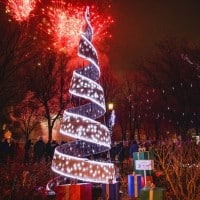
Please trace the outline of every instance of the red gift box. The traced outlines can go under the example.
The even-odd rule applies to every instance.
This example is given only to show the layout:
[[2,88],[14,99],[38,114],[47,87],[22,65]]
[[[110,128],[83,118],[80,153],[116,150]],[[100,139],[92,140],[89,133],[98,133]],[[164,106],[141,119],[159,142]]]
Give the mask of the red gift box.
[[[146,176],[146,183],[148,185],[152,183],[153,183],[153,177],[151,176]],[[141,180],[143,188],[145,185],[145,178],[143,175],[142,177],[142,180]]]
[[56,186],[55,189],[56,196],[55,197],[56,200],[92,200],[92,187],[91,183],[82,183],[78,184],[68,184]]

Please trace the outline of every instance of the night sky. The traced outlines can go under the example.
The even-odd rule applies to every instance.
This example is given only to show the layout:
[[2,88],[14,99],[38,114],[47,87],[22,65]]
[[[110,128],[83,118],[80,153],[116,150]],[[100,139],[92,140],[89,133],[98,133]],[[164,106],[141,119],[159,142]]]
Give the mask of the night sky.
[[113,0],[112,3],[111,13],[115,21],[112,31],[113,38],[111,42],[111,51],[109,56],[112,69],[119,71],[126,69],[127,70],[131,70],[135,61],[150,54],[154,47],[154,44],[159,41],[168,37],[174,37],[183,38],[193,42],[200,42],[200,0]]

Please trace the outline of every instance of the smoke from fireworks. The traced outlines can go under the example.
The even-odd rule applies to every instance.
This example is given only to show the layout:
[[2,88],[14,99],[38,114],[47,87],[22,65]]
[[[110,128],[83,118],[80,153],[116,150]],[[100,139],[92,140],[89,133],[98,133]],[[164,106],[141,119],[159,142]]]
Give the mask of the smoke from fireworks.
[[8,0],[7,3],[6,9],[6,13],[9,13],[15,20],[20,22],[25,21],[27,21],[29,18],[31,11],[34,10],[34,9],[36,5],[36,0]]

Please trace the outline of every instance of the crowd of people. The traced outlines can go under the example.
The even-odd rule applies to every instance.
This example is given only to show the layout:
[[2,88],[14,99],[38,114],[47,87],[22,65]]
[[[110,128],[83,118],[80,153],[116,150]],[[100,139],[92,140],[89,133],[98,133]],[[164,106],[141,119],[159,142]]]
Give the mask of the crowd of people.
[[4,140],[0,142],[0,164],[3,163],[7,163],[9,159],[9,161],[14,161],[15,157],[15,156],[19,151],[19,147],[18,143],[13,140],[9,141],[7,140],[9,139],[4,139]]
[[153,143],[152,143],[148,141],[143,142],[134,140],[133,140],[128,143],[130,144],[124,144],[124,142],[122,141],[112,145],[112,148],[110,150],[110,158],[112,162],[116,162],[120,164],[121,165],[120,168],[123,168],[123,164],[125,160],[127,160],[131,163],[132,163],[133,155],[134,152],[143,151],[148,151],[153,148]]
[[[26,141],[23,145],[19,145],[19,143],[14,140],[10,140],[6,139],[0,142],[0,163],[5,163],[15,161],[16,158],[18,154],[22,154],[23,151],[23,163],[27,164],[30,163],[41,163],[39,162],[44,161],[48,162],[52,160],[55,148],[60,145],[59,144],[58,142],[54,140],[45,142],[42,137],[40,137],[34,142],[30,139],[26,140]],[[128,146],[123,143],[124,142],[119,142],[114,144],[113,143],[109,152],[109,157],[107,157],[107,159],[112,161],[113,162],[123,163],[124,159],[131,158],[133,154],[133,152],[138,151],[138,149],[142,147],[140,143],[139,145],[136,141],[132,141]],[[62,145],[65,142],[61,142]]]
[[[59,145],[57,141],[54,140],[52,141],[45,142],[42,137],[39,137],[36,142],[32,142],[32,141],[33,140],[29,139],[22,145],[19,144],[19,143],[12,139],[3,139],[0,143],[0,164],[5,164],[9,162],[12,162],[19,161],[18,157],[20,157],[23,159],[22,162],[25,164],[34,163],[39,163],[44,160],[48,162],[52,160],[55,148]],[[22,157],[22,153],[23,154],[23,158]]]
[[52,160],[55,148],[59,145],[55,140],[51,141],[48,141],[46,144],[43,140],[42,137],[39,137],[37,141],[34,143],[32,143],[30,139],[26,141],[25,145],[24,146],[24,163],[27,164],[31,162],[35,163],[39,163],[43,160],[45,160],[47,162],[51,161]]
[[[9,161],[14,161],[17,156],[17,154],[21,154],[23,150],[23,161],[25,164],[32,163],[39,163],[44,160],[47,162],[51,161],[53,157],[55,148],[60,145],[59,144],[58,142],[54,140],[46,142],[44,141],[42,137],[39,137],[36,142],[32,142],[31,138],[27,140],[26,141],[23,145],[23,149],[20,149],[19,144],[19,143],[14,140],[10,140],[6,139],[0,142],[0,163],[6,163]],[[123,168],[123,164],[125,160],[129,160],[131,164],[132,163],[133,155],[134,152],[143,151],[148,151],[153,148],[154,144],[153,142],[147,141],[137,141],[133,140],[129,142],[129,144],[125,143],[122,141],[113,143],[109,152],[108,151],[107,159],[113,162],[119,163],[121,165],[120,168]],[[182,143],[180,143],[181,139],[179,137],[176,141],[172,140],[167,140],[167,142],[164,140],[159,140],[159,144],[163,145],[167,145],[170,141],[177,146],[178,146]],[[93,156],[93,159],[97,158],[99,156]],[[63,141],[60,143],[62,144],[65,142]]]

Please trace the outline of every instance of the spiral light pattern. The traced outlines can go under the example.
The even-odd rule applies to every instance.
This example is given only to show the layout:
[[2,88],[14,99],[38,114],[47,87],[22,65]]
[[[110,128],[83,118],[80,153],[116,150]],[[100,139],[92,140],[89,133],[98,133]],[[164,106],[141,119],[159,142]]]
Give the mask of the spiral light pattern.
[[92,44],[93,30],[90,22],[89,9],[87,6],[85,14],[86,25],[83,33],[82,33],[78,49],[78,55],[88,61],[89,61],[89,65],[83,68],[74,71],[73,74],[69,91],[72,96],[77,98],[84,99],[84,104],[65,110],[63,115],[63,119],[60,130],[61,134],[68,136],[74,139],[74,141],[60,146],[55,149],[52,165],[52,170],[57,173],[63,176],[89,182],[106,183],[110,180],[114,180],[115,172],[114,166],[112,163],[101,160],[96,160],[88,159],[93,155],[108,151],[110,147],[111,142],[109,129],[104,125],[96,120],[104,115],[106,111],[104,95],[103,89],[97,82],[100,76],[100,71],[98,61],[97,52]]

